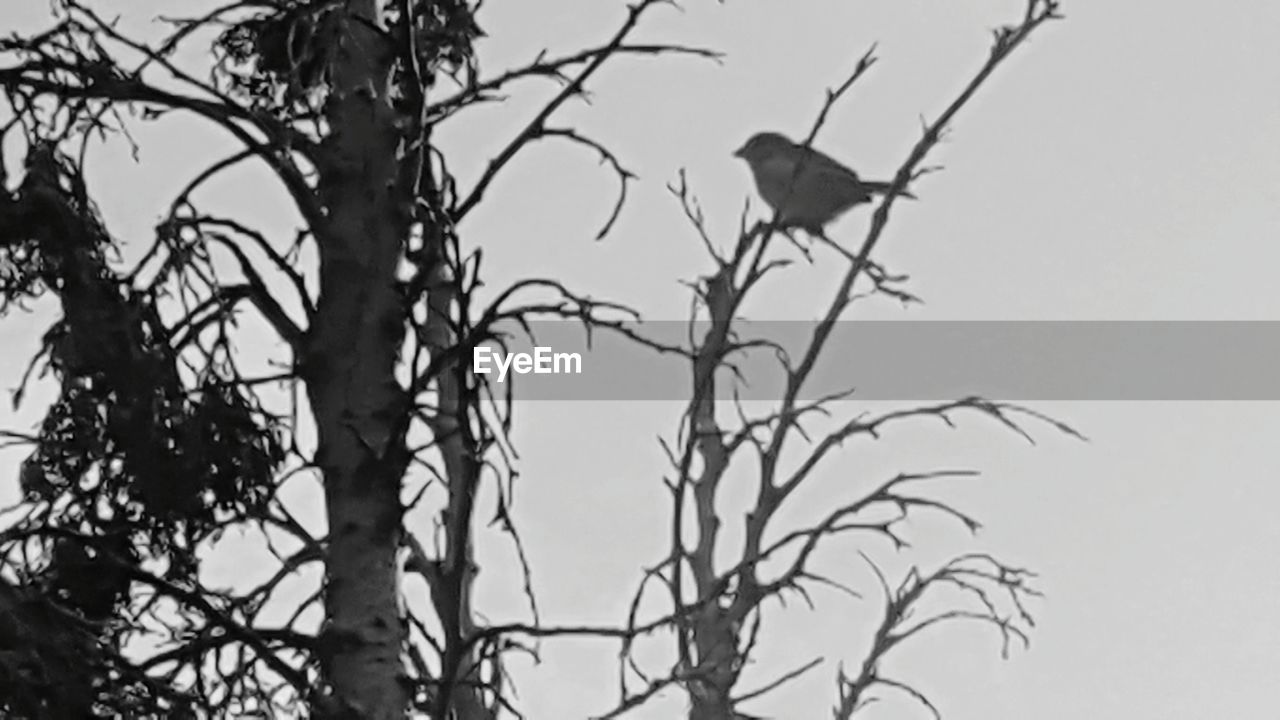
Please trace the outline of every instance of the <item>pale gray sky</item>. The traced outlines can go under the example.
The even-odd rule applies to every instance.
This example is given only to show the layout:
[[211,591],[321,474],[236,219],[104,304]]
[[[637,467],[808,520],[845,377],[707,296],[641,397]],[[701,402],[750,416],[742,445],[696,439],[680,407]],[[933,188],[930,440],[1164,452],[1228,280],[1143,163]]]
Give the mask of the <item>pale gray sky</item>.
[[[900,204],[877,256],[928,302],[906,311],[886,301],[863,303],[854,316],[884,319],[1280,319],[1280,234],[1280,5],[1262,0],[1221,3],[1066,0],[1066,20],[1040,30],[959,118],[950,140],[931,158],[947,167],[919,184],[920,203]],[[876,555],[893,568],[981,548],[1039,572],[1045,592],[1030,650],[1000,661],[998,639],[982,627],[945,629],[891,660],[885,670],[928,691],[948,720],[1274,718],[1280,699],[1280,523],[1274,522],[1280,499],[1280,410],[1275,403],[1033,403],[1091,437],[1087,445],[1042,430],[1035,447],[974,418],[955,431],[927,423],[873,445],[855,445],[801,502],[816,513],[849,483],[938,466],[981,468],[985,476],[942,491],[987,524],[975,542],[948,524],[921,523],[914,553]],[[757,129],[803,136],[824,98],[872,42],[882,60],[835,111],[816,145],[870,177],[889,176],[917,138],[919,116],[934,117],[985,58],[992,28],[1021,15],[1022,1],[684,0],[684,12],[653,12],[641,37],[712,46],[728,53],[722,66],[686,59],[624,59],[599,74],[591,105],[572,103],[562,118],[614,148],[640,179],[609,241],[591,242],[613,202],[614,180],[590,153],[549,142],[517,158],[461,232],[466,241],[485,245],[491,287],[529,273],[558,277],[583,292],[635,304],[654,320],[683,318],[689,295],[677,282],[708,270],[702,250],[664,186],[684,166],[719,239],[729,242],[751,187],[747,168],[728,154]],[[544,611],[549,621],[619,621],[643,567],[660,559],[668,523],[657,434],[672,437],[679,409],[674,403],[542,403],[519,407],[516,440],[522,455],[516,514],[525,534]],[[751,688],[820,654],[829,662],[749,708],[780,719],[824,716],[832,703],[835,662],[857,663],[876,604],[820,593],[816,613],[797,603],[769,618],[777,623]],[[143,127],[140,165],[117,144],[90,155],[94,190],[114,232],[138,246],[158,218],[175,186],[231,145],[191,121],[173,119]],[[544,47],[566,50],[600,42],[625,12],[619,0],[486,3],[481,60],[491,72],[528,60]],[[583,717],[611,706],[615,645],[547,642],[541,666],[516,665],[522,706],[534,720]],[[465,188],[554,86],[533,81],[511,101],[444,128],[439,135]],[[754,318],[812,320],[834,285],[834,270],[796,268],[747,312]],[[289,221],[283,197],[257,170],[224,179],[203,198],[283,232]],[[487,534],[482,539],[481,607],[494,619],[522,617],[507,544]],[[0,321],[0,379],[13,384],[50,315],[11,315]],[[847,543],[824,558],[836,574],[871,591],[872,580]],[[859,238],[869,213],[862,208],[831,228],[834,237]],[[678,701],[635,713],[638,718],[673,718]],[[899,705],[886,703],[867,718],[916,717]],[[129,3],[131,16],[145,21],[164,3]],[[24,28],[46,5],[31,1],[15,22]],[[222,557],[212,571],[244,569],[245,557]],[[12,417],[5,425],[30,426],[38,406]],[[0,503],[12,500],[16,483],[0,483]],[[22,454],[0,453],[0,467],[13,468]]]

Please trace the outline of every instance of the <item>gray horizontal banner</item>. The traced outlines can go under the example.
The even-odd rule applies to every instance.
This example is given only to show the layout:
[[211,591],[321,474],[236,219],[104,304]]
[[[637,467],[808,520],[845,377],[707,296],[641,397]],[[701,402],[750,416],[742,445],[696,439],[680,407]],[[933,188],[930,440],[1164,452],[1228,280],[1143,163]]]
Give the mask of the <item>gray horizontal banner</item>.
[[[945,400],[974,395],[1003,400],[1280,400],[1280,321],[1051,321],[887,322],[837,322],[798,398],[810,400],[852,389],[852,398],[870,400]],[[517,400],[688,400],[692,386],[692,366],[687,356],[646,347],[612,329],[594,329],[589,339],[580,322],[532,322],[533,339],[512,325],[505,352],[489,343],[469,359],[499,391],[510,383]],[[731,357],[741,378],[724,369],[717,375],[716,398],[765,401],[781,399],[787,383],[780,357],[797,368],[818,325],[814,322],[742,322],[735,324],[738,342],[756,345]],[[691,337],[700,343],[710,328],[708,323],[647,322],[626,324],[624,329],[664,347],[689,350]]]

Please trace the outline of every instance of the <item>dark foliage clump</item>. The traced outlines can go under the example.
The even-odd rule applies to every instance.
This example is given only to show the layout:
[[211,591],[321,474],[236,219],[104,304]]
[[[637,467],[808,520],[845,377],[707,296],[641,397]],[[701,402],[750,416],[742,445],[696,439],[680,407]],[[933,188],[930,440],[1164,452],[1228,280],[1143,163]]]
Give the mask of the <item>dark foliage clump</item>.
[[[343,37],[341,22],[366,22],[345,16],[340,4],[325,0],[271,3],[255,16],[232,25],[214,43],[221,59],[219,68],[233,92],[250,100],[258,108],[293,117],[315,111],[324,98],[333,54],[339,51],[338,38]],[[457,78],[460,71],[474,63],[474,42],[484,34],[475,21],[475,9],[464,0],[390,0],[384,8],[386,27],[375,29],[386,42],[384,48],[395,59],[393,84],[397,87],[429,88],[441,72]]]
[[[76,616],[33,583],[16,586],[0,576],[0,689],[0,716],[14,719],[155,717],[194,718],[191,700],[152,681],[123,662],[111,644],[112,630],[105,624]],[[94,577],[88,574],[81,582],[88,583]]]
[[128,572],[142,555],[166,559],[170,578],[195,572],[195,546],[223,523],[258,514],[272,496],[275,472],[286,455],[273,422],[242,389],[209,368],[199,370],[194,389],[187,386],[179,370],[179,359],[152,299],[131,288],[104,261],[111,241],[85,197],[79,172],[50,148],[37,146],[29,152],[26,176],[14,193],[0,193],[0,301],[6,305],[50,291],[58,296],[64,315],[45,335],[41,354],[61,381],[61,391],[42,423],[34,453],[23,463],[20,479],[27,500],[47,503],[46,525],[76,532],[83,538],[73,543],[52,541],[46,580],[58,599],[90,618],[104,618],[128,595]]

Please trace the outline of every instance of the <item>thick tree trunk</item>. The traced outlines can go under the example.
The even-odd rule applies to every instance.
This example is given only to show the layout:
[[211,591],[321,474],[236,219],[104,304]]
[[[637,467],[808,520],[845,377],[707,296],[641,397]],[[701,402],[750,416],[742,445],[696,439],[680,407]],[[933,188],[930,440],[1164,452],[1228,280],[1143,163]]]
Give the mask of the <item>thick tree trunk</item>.
[[326,594],[326,626],[321,638],[323,673],[344,716],[382,720],[404,717],[411,696],[400,657],[407,632],[400,612],[397,556],[401,541],[401,483],[408,461],[404,438],[410,403],[393,373],[405,334],[406,308],[396,288],[396,270],[410,228],[407,193],[400,185],[396,150],[400,137],[388,94],[391,57],[383,39],[373,29],[381,24],[376,0],[349,0],[342,18],[331,65],[331,94],[324,111],[330,128],[319,167],[319,195],[328,216],[324,228],[314,228],[320,255],[320,293],[302,368],[318,430],[317,463],[323,475],[328,523]]

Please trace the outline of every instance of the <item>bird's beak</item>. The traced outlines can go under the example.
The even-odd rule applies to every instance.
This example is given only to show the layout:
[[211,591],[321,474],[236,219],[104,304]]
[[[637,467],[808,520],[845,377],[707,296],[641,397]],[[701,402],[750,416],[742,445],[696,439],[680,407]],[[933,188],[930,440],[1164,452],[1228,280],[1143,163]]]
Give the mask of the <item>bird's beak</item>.
[[745,154],[746,146],[744,146],[733,152],[732,155],[733,157],[744,158]]

